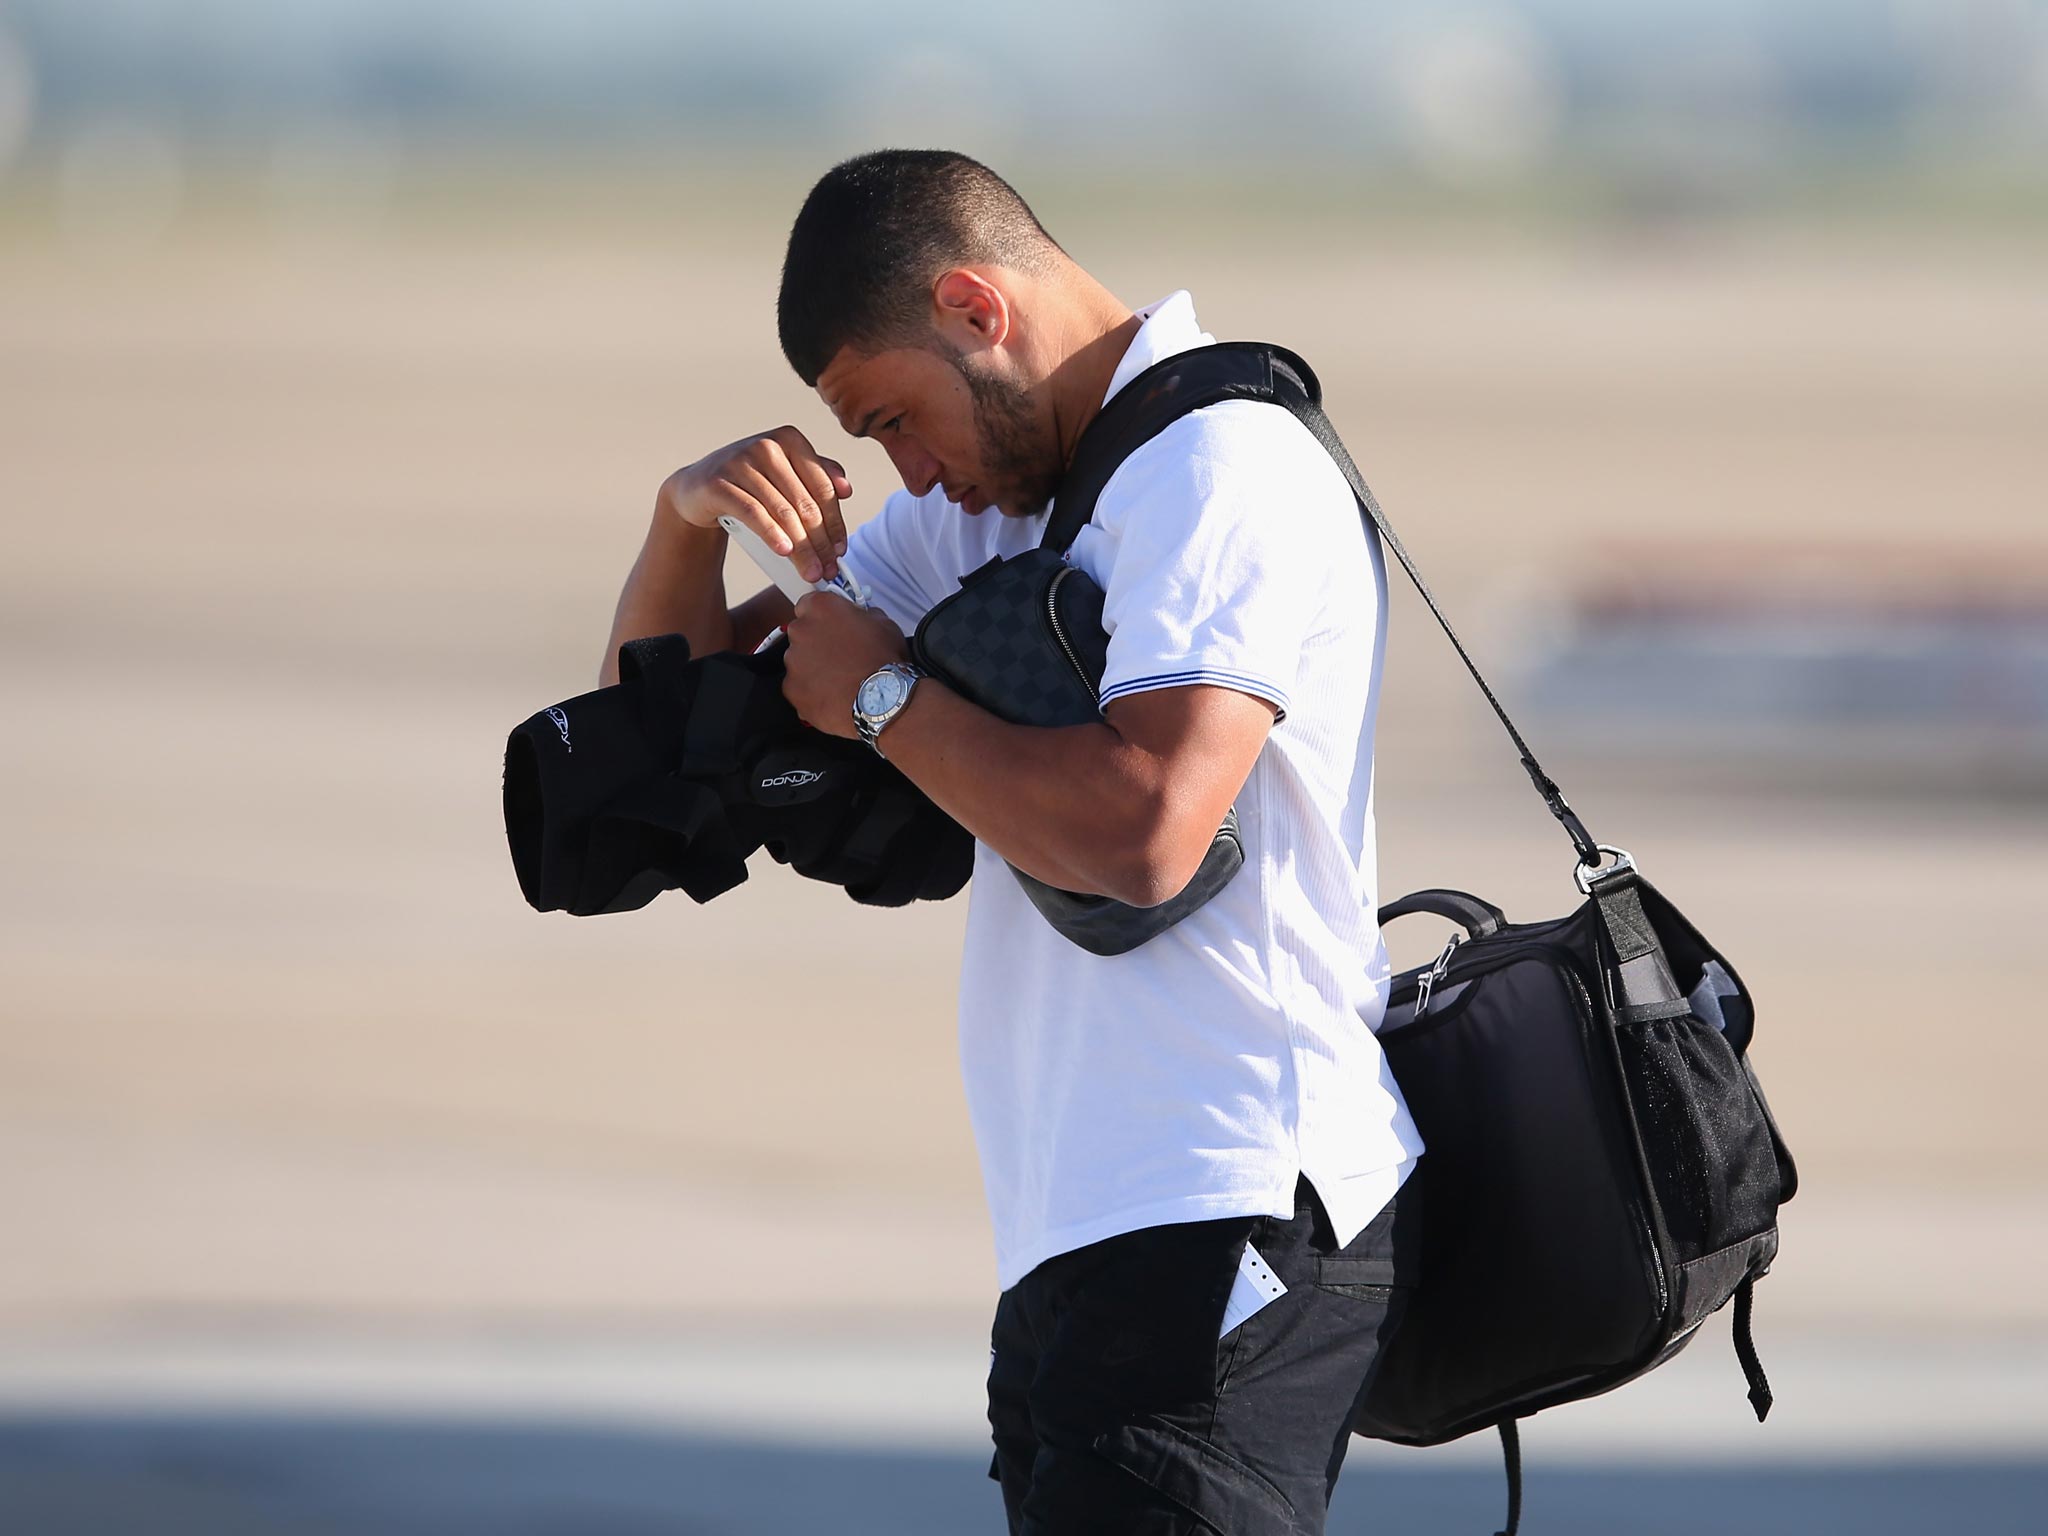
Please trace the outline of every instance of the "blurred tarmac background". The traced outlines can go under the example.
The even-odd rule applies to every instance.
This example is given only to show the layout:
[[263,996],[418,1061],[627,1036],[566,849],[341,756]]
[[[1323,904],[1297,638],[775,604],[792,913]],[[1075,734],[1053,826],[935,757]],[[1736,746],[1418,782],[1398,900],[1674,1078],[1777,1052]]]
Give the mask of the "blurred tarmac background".
[[[1761,1002],[1756,1060],[1804,1177],[1757,1320],[1779,1408],[1751,1423],[1721,1318],[1666,1371],[1531,1424],[1528,1531],[2038,1531],[2048,1486],[2048,1147],[2036,919],[2048,855],[2048,8],[2027,2],[1624,7],[1595,0],[1236,17],[1220,7],[1039,8],[1030,19],[904,3],[875,18],[697,7],[0,0],[0,826],[0,1529],[10,1533],[998,1531],[980,1398],[994,1272],[952,1042],[961,903],[880,914],[766,863],[729,897],[580,922],[523,906],[505,853],[497,792],[504,733],[534,709],[593,686],[613,603],[665,474],[740,434],[791,421],[848,464],[863,517],[896,485],[878,449],[843,439],[776,350],[772,304],[788,218],[829,163],[882,142],[961,147],[1012,179],[1066,248],[1133,306],[1186,286],[1215,335],[1278,339],[1310,357],[1360,467],[1579,809],[1729,952]],[[1397,579],[1379,777],[1381,895],[1460,885],[1531,918],[1572,902],[1568,853],[1424,609]],[[1355,1441],[1332,1532],[1478,1530],[1499,1517],[1492,1444],[1403,1453]],[[1422,927],[1394,939],[1403,964],[1441,942]]]

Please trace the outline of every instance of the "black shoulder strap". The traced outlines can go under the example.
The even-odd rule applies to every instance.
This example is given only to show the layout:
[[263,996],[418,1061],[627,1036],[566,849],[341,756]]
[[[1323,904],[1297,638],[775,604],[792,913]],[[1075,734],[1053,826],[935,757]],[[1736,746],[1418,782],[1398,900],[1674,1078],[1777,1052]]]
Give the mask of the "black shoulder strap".
[[1098,496],[1122,461],[1181,415],[1230,398],[1265,401],[1285,406],[1310,429],[1344,474],[1367,517],[1399,561],[1515,745],[1522,764],[1545,803],[1569,835],[1584,865],[1598,864],[1600,849],[1555,783],[1545,773],[1446,618],[1322,409],[1320,383],[1306,362],[1291,350],[1270,343],[1224,342],[1176,354],[1148,367],[1109,400],[1084,431],[1053,505],[1041,546],[1064,553],[1092,516]]

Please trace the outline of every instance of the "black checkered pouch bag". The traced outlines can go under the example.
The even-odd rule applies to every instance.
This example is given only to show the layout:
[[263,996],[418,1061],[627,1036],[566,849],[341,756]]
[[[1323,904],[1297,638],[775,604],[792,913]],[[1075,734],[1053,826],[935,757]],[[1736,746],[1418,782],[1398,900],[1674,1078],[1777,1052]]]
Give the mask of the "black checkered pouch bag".
[[[1084,571],[1068,563],[1057,550],[1042,546],[1012,559],[996,558],[965,577],[959,590],[927,612],[910,641],[915,664],[980,706],[1010,722],[1041,727],[1059,727],[1100,721],[1099,686],[1105,669],[1108,638],[1102,623],[1104,592]],[[1063,891],[1011,867],[1027,896],[1058,932],[1089,953],[1105,956],[1126,953],[1171,927],[1212,898],[1243,865],[1243,852],[1233,807],[1193,879],[1179,894],[1159,906],[1139,908],[1106,897]]]

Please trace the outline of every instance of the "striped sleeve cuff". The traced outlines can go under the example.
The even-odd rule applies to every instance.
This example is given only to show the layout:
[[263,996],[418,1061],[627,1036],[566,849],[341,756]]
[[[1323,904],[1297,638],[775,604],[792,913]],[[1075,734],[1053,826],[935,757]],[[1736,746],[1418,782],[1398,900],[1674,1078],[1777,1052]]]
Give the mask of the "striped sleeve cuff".
[[1269,681],[1249,674],[1211,667],[1204,667],[1151,675],[1118,681],[1103,689],[1099,696],[1099,707],[1104,709],[1116,699],[1147,691],[1201,684],[1224,687],[1249,694],[1271,703],[1276,709],[1276,724],[1286,718],[1287,694]]

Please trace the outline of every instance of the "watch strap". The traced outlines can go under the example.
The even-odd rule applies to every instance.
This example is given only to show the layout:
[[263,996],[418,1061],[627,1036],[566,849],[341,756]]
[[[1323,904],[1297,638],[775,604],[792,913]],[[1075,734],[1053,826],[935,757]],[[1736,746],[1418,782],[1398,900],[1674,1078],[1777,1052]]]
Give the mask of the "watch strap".
[[[928,674],[913,664],[901,661],[892,661],[870,674],[857,689],[852,711],[858,733],[865,742],[880,755],[879,734],[906,706],[917,681]],[[869,715],[861,708],[860,698],[870,680],[884,672],[903,678],[905,685],[904,690],[888,713],[878,716]]]

